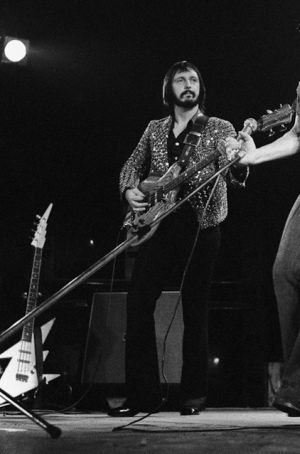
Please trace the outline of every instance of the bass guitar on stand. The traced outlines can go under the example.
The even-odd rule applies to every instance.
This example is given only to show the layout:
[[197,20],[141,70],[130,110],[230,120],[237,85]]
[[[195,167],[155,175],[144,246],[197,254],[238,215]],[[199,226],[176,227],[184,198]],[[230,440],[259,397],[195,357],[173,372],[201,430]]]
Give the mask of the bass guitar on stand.
[[[0,388],[6,392],[12,397],[16,397],[26,393],[38,387],[43,380],[46,383],[60,376],[59,374],[45,374],[40,375],[37,366],[37,353],[35,345],[35,338],[34,319],[23,327],[21,340],[16,344],[4,352],[0,354],[0,359],[7,359],[11,358],[4,371],[0,379]],[[38,296],[38,290],[42,258],[42,252],[46,236],[47,221],[53,205],[51,203],[44,214],[40,219],[33,239],[31,244],[35,249],[31,276],[26,308],[26,314],[28,314],[36,308]],[[47,337],[55,319],[52,319],[41,327],[41,344],[43,344]],[[45,361],[49,351],[42,351],[42,361]],[[0,406],[7,405],[7,401],[0,397]]]

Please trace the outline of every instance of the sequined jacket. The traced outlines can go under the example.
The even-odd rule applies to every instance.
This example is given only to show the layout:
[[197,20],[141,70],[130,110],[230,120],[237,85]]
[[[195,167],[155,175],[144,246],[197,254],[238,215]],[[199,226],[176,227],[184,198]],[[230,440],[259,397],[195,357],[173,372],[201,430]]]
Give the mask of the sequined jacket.
[[[167,146],[168,135],[172,124],[172,117],[169,116],[165,118],[151,121],[148,125],[137,146],[122,168],[120,175],[120,191],[122,196],[126,190],[137,186],[141,179],[144,179],[145,170],[150,158],[150,167],[149,176],[163,176],[169,168]],[[200,223],[202,228],[212,227],[217,225],[225,219],[228,213],[227,190],[227,183],[237,186],[244,186],[248,175],[248,169],[238,178],[234,176],[232,166],[229,169],[222,172],[214,194],[205,212],[204,216],[202,215],[205,205],[210,193],[214,180],[189,199],[189,202],[192,206]],[[201,142],[192,153],[189,159],[188,168],[196,164],[199,160],[201,156],[206,156],[216,149],[219,140],[231,136],[236,136],[236,132],[230,122],[214,117],[210,117],[203,131]],[[228,161],[226,157],[220,156],[217,160],[212,163],[192,176],[184,188],[183,194],[184,196],[192,192],[199,184],[225,165]]]

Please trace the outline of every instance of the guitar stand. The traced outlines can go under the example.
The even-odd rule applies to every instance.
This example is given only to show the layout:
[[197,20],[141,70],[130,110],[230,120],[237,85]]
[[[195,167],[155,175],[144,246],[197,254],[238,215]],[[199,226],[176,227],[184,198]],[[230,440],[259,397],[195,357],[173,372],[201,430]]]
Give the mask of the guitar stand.
[[47,422],[42,418],[26,408],[26,407],[14,398],[7,393],[2,389],[0,387],[0,396],[4,399],[9,403],[19,410],[26,416],[35,423],[45,430],[52,438],[56,439],[60,437],[61,433],[61,429]]

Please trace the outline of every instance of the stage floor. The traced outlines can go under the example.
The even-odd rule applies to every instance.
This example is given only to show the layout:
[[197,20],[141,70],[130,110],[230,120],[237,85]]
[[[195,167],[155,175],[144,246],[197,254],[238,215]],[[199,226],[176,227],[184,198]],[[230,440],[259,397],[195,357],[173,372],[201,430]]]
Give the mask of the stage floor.
[[[221,409],[211,408],[197,416],[181,416],[176,412],[162,412],[138,421],[145,414],[140,414],[132,418],[112,418],[101,412],[76,412],[63,414],[55,412],[35,411],[43,420],[61,430],[60,438],[55,439],[50,436],[47,431],[20,413],[13,411],[0,413],[0,454],[35,454],[101,453],[134,453],[138,452],[149,453],[211,453],[226,454],[273,453],[284,454],[299,453],[300,445],[300,418],[292,418],[272,408],[252,409]],[[118,430],[113,430],[133,422],[135,423]]]

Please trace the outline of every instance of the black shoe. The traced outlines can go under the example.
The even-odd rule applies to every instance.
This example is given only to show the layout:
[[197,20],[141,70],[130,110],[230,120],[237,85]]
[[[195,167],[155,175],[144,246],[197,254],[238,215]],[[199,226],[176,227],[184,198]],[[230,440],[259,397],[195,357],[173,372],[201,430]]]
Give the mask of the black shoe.
[[114,408],[110,409],[107,414],[110,416],[115,417],[132,417],[139,413],[139,409],[136,407],[132,406],[128,406],[123,404],[124,405]]
[[288,414],[288,416],[293,417],[300,417],[300,409],[295,406],[291,403],[283,400],[281,399],[275,399],[272,405],[277,409]]
[[138,413],[140,412],[145,413],[158,413],[161,403],[159,403],[155,406],[152,405],[148,407],[142,407],[137,405],[133,405],[130,403],[125,401],[121,406],[110,409],[107,414],[110,416],[115,417],[130,417],[134,416]]
[[182,406],[180,412],[181,415],[199,415],[200,409],[198,407]]
[[180,410],[180,414],[183,415],[199,415],[200,412],[205,410],[206,406],[205,407],[206,397],[201,397],[203,398],[196,399],[192,399],[181,406]]
[[279,390],[272,404],[275,408],[279,410],[288,414],[288,416],[295,417],[300,417],[300,390],[298,386],[292,385],[285,385]]

